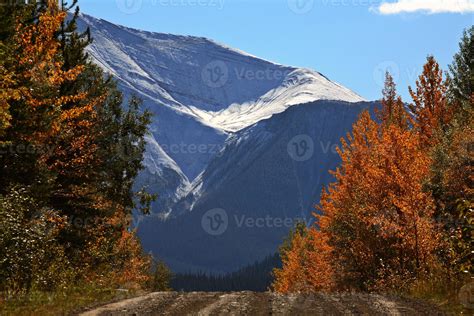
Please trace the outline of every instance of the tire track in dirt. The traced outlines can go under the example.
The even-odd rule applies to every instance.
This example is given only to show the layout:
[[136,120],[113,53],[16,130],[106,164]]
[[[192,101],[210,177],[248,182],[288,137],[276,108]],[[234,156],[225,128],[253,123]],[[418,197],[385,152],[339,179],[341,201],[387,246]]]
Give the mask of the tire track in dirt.
[[189,293],[180,293],[176,300],[161,310],[149,315],[177,316],[188,315],[199,315],[199,312],[221,300],[222,293],[212,293],[193,292]]
[[268,292],[264,293],[244,292],[225,293],[217,292],[193,292],[187,293],[163,292],[161,293],[152,293],[144,296],[115,303],[81,314],[87,316],[131,315],[135,316],[150,315],[180,316],[187,315],[205,316],[226,315],[249,315],[253,316],[268,315],[386,315],[392,316],[407,315],[444,315],[432,306],[423,302],[375,294],[361,293],[336,293],[294,294],[284,295]]

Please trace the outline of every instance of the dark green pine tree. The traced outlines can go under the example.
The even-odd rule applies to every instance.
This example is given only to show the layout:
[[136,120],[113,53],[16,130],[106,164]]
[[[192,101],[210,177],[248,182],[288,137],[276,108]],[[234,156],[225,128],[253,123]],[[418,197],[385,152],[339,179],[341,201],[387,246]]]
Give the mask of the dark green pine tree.
[[469,29],[465,30],[459,46],[459,52],[455,54],[453,63],[449,67],[448,79],[450,84],[449,89],[451,98],[462,102],[469,101],[474,91],[474,26],[471,26]]
[[[30,221],[36,222],[47,210],[59,218],[67,218],[70,224],[55,231],[54,240],[67,262],[78,271],[88,268],[99,270],[101,274],[111,270],[120,271],[120,267],[127,263],[126,249],[117,255],[117,241],[128,224],[126,220],[135,208],[142,206],[146,211],[153,197],[142,191],[136,193],[133,189],[134,180],[142,166],[142,160],[145,147],[144,139],[150,120],[149,112],[141,110],[140,101],[133,97],[127,106],[114,80],[89,60],[85,48],[91,43],[90,30],[78,30],[79,9],[75,0],[70,6],[64,2],[61,7],[65,10],[76,9],[59,28],[55,34],[60,44],[60,53],[55,57],[64,61],[63,70],[69,70],[79,66],[83,68],[82,72],[75,80],[66,82],[57,89],[50,89],[47,85],[40,90],[46,98],[50,94],[68,96],[82,93],[86,96],[79,100],[63,103],[53,115],[43,115],[37,124],[32,124],[28,114],[28,105],[21,100],[12,100],[9,111],[12,117],[10,126],[0,140],[8,142],[7,146],[0,147],[0,200],[16,192],[21,192],[20,198],[35,201],[33,209],[24,220],[28,225]],[[0,7],[0,71],[7,70],[13,73],[20,72],[13,42],[15,20],[19,18],[24,23],[37,23],[39,14],[47,8],[44,0],[33,5],[13,7]],[[62,122],[59,131],[40,144],[46,148],[33,148],[32,152],[24,150],[31,144],[15,135],[27,135],[48,128],[48,119]],[[63,122],[58,117],[70,110],[82,110],[87,105],[92,105],[91,109],[77,116],[72,115]],[[18,222],[20,210],[4,208],[2,214],[13,214],[12,218]],[[11,257],[18,256],[18,250],[13,247]],[[17,82],[22,87],[30,87],[28,82]],[[48,245],[39,242],[39,248],[49,249]],[[58,258],[60,254],[53,251],[51,258]],[[9,242],[7,238],[0,236],[0,242]],[[81,146],[73,145],[79,141],[85,141]],[[92,252],[89,245],[97,246]],[[90,159],[81,164],[83,158]]]
[[16,17],[24,14],[26,12],[23,12],[25,8],[24,6],[16,5],[0,5],[0,42],[4,42],[10,39],[14,33],[14,29],[15,21]]
[[[48,204],[68,217],[73,224],[62,235],[62,243],[70,245],[71,253],[83,248],[95,236],[89,236],[90,231],[96,231],[94,225],[103,225],[112,217],[127,218],[135,208],[141,208],[146,211],[154,197],[143,191],[133,192],[134,179],[142,168],[142,161],[145,148],[144,136],[147,132],[151,117],[149,111],[141,111],[141,102],[135,98],[130,99],[128,106],[123,104],[123,97],[112,77],[107,75],[97,66],[91,62],[85,49],[92,41],[90,29],[78,30],[79,8],[76,0],[69,4],[63,0],[61,7],[66,11],[74,10],[58,31],[57,37],[61,44],[61,50],[64,62],[63,70],[67,71],[78,66],[85,67],[76,80],[64,83],[60,88],[61,95],[74,95],[85,92],[86,98],[78,102],[72,102],[61,105],[63,110],[79,109],[88,104],[94,104],[93,111],[85,113],[74,120],[92,123],[88,128],[77,122],[71,122],[75,128],[65,130],[52,141],[51,148],[61,148],[61,156],[53,150],[47,165],[60,167],[53,169],[53,178]],[[93,155],[92,163],[81,166],[80,170],[74,167],[68,167],[68,162],[79,159],[86,154],[71,145],[78,139],[85,139],[87,143],[84,150],[95,148],[89,155]],[[104,212],[97,209],[97,200],[111,201],[114,205]],[[111,238],[119,238],[120,227],[109,227]],[[78,189],[88,193],[77,195]]]
[[[0,145],[0,194],[6,194],[14,186],[26,187],[36,200],[41,201],[47,191],[47,187],[50,182],[48,171],[37,163],[42,153],[47,150],[19,137],[19,135],[28,135],[34,132],[49,130],[51,121],[48,113],[52,112],[52,107],[44,107],[43,112],[43,117],[34,124],[31,123],[33,119],[27,105],[21,100],[10,100],[9,113],[11,117],[10,126],[0,140],[0,143],[5,142],[6,146]],[[20,53],[14,43],[15,28],[18,21],[25,25],[36,23],[44,5],[40,2],[26,5],[19,2],[12,2],[8,5],[0,5],[0,71],[12,71],[16,73],[22,71],[22,66],[18,64],[16,56]],[[57,93],[52,91],[47,91],[42,87],[30,87],[30,83],[17,78],[16,85],[28,87],[42,92],[44,96]]]
[[14,29],[16,20],[19,19],[26,24],[35,23],[40,13],[44,11],[46,7],[46,0],[39,0],[34,3],[31,1],[27,4],[23,1],[2,0],[0,3],[0,41],[4,42],[11,39],[14,33]]

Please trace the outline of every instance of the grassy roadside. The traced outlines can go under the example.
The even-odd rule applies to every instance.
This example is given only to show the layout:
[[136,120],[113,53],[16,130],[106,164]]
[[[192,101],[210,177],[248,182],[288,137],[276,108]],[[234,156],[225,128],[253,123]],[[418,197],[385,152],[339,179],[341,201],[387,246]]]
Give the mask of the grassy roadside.
[[47,293],[43,292],[32,292],[28,294],[10,299],[6,299],[0,296],[0,315],[10,316],[25,315],[68,315],[78,313],[88,308],[102,305],[111,302],[122,300],[142,294],[135,291],[121,291],[114,289],[89,285],[71,288],[61,291]]
[[419,299],[430,303],[449,315],[473,315],[474,310],[465,308],[464,304],[468,300],[472,300],[472,298],[464,298],[465,302],[462,302],[463,298],[460,297],[460,292],[461,288],[473,282],[472,279],[468,278],[461,280],[449,280],[445,278],[435,277],[429,280],[424,280],[416,282],[412,285],[408,293],[404,293],[404,296],[411,298]]

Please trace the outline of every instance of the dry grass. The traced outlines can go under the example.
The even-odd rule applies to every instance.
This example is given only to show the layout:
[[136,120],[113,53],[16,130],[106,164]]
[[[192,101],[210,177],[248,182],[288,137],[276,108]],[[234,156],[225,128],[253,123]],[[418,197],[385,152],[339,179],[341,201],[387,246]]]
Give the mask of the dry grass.
[[461,303],[459,297],[459,291],[463,285],[467,284],[473,280],[469,277],[463,278],[450,278],[444,275],[436,275],[431,277],[428,279],[422,279],[417,281],[412,284],[408,292],[408,296],[424,300],[436,305],[442,310],[451,315],[473,315],[474,311],[466,309]]
[[68,315],[77,313],[88,308],[98,306],[106,303],[131,297],[137,294],[129,291],[120,291],[113,289],[103,288],[99,288],[93,285],[87,285],[49,293],[41,292],[34,292],[8,299],[0,297],[0,315]]

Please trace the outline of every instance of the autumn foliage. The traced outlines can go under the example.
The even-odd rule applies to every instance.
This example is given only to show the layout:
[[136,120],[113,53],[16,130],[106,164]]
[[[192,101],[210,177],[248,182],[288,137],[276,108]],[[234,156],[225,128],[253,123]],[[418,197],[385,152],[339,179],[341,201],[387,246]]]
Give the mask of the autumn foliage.
[[40,1],[33,5],[16,7],[12,10],[6,6],[0,8],[2,19],[16,22],[2,32],[0,46],[0,193],[0,243],[2,250],[0,257],[0,298],[2,293],[19,293],[32,290],[52,290],[84,281],[116,287],[138,288],[148,283],[151,258],[143,254],[140,244],[131,226],[132,211],[142,205],[145,209],[152,197],[142,190],[139,194],[134,191],[133,182],[140,169],[144,148],[144,138],[150,119],[149,112],[140,112],[140,102],[134,98],[124,110],[122,97],[112,78],[108,77],[96,66],[90,63],[84,50],[90,42],[89,33],[78,33],[76,25],[78,11],[66,21],[67,10],[64,2],[61,8],[56,1]]
[[[292,236],[291,241],[290,248],[286,250],[282,257],[284,265],[283,269],[276,269],[274,273],[276,280],[274,284],[274,289],[278,292],[284,293],[293,292],[315,292],[323,290],[329,290],[335,288],[335,268],[331,261],[331,252],[332,248],[328,246],[327,235],[315,229],[305,230],[304,234],[297,233]],[[316,266],[319,269],[315,270]]]
[[[4,90],[5,96],[4,101],[8,102],[22,100],[16,104],[21,104],[25,108],[15,110],[25,112],[24,117],[12,123],[16,126],[22,125],[23,129],[15,128],[18,132],[13,136],[22,139],[35,142],[41,142],[59,132],[61,116],[68,115],[60,112],[61,105],[66,102],[76,102],[84,98],[84,94],[68,95],[61,95],[57,92],[63,82],[75,80],[84,67],[78,66],[65,72],[62,68],[63,64],[59,52],[59,44],[54,35],[64,20],[66,13],[58,11],[48,11],[38,17],[38,23],[26,25],[20,21],[16,24],[13,51],[17,57],[11,68],[12,74],[8,88]],[[45,117],[49,118],[45,123]]]
[[331,172],[335,179],[322,193],[320,202],[315,213],[316,223],[303,234],[291,235],[291,246],[282,253],[283,268],[275,270],[274,289],[279,292],[310,292],[324,290],[399,290],[407,289],[418,280],[425,280],[442,270],[452,276],[461,272],[452,266],[462,265],[464,274],[471,270],[469,250],[472,245],[472,153],[468,148],[472,141],[472,111],[473,99],[451,102],[448,97],[449,82],[443,80],[443,74],[436,60],[430,55],[416,84],[416,90],[409,89],[414,102],[407,107],[397,94],[395,84],[391,76],[387,74],[381,107],[375,111],[376,121],[367,110],[362,113],[349,134],[342,139],[338,152],[342,161],[340,167]]
[[416,92],[409,86],[409,91],[414,103],[410,105],[410,109],[415,117],[417,123],[415,126],[420,134],[421,139],[427,146],[432,145],[439,139],[435,133],[444,127],[448,125],[452,118],[453,112],[453,107],[448,107],[447,98],[447,93],[448,85],[443,79],[443,73],[435,59],[430,56],[423,68],[423,74],[416,83]]

